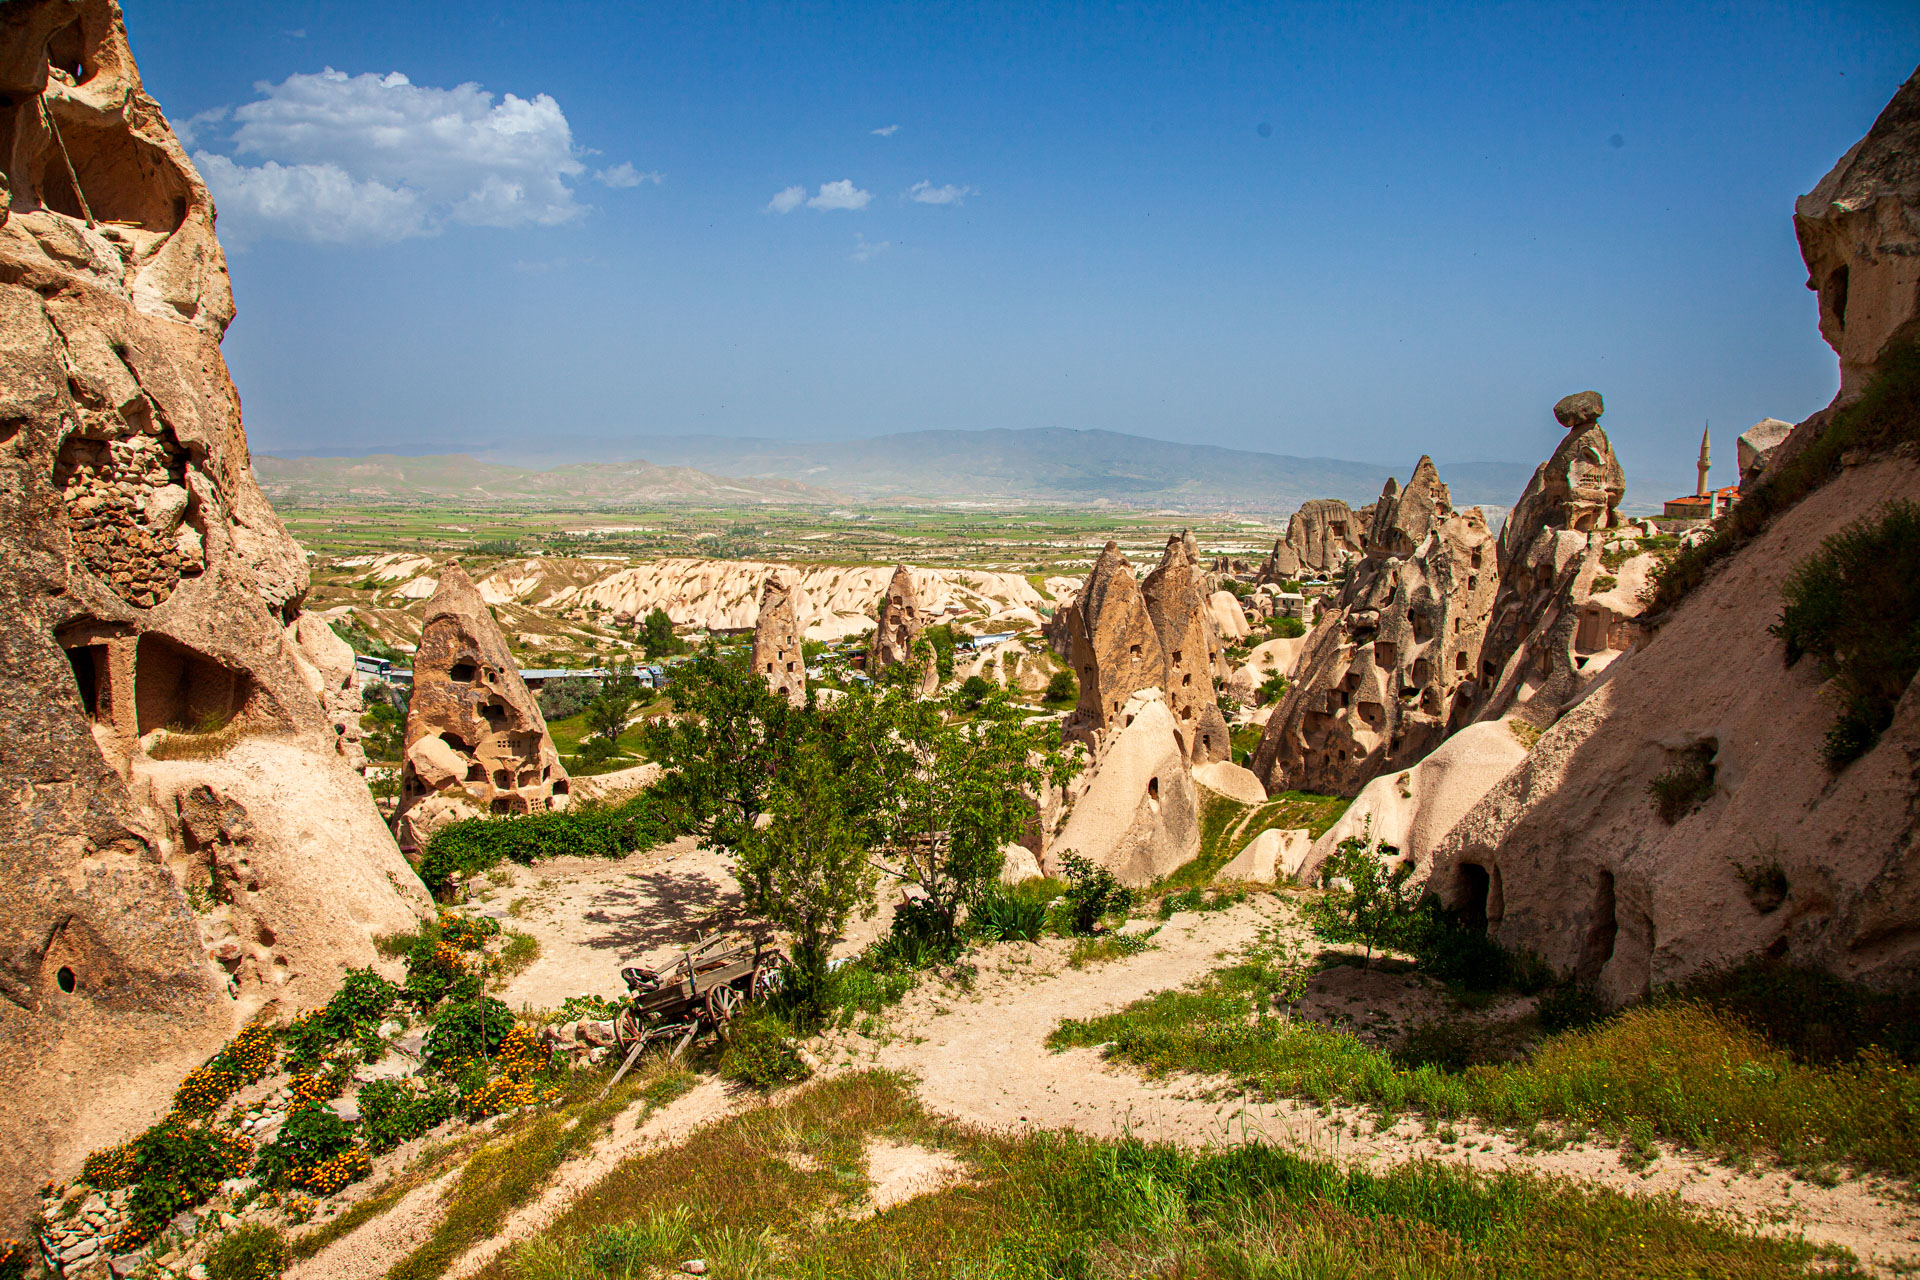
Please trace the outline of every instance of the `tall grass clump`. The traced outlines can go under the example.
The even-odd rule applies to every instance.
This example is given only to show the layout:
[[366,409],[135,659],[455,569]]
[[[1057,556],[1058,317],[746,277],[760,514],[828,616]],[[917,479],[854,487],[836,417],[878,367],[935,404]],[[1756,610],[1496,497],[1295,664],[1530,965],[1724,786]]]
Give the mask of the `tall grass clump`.
[[1867,752],[1892,720],[1895,705],[1920,669],[1920,504],[1898,500],[1825,540],[1818,551],[1796,567],[1783,588],[1784,611],[1770,632],[1785,643],[1788,666],[1812,655],[1841,697],[1841,711],[1821,750],[1830,767],[1840,769]]

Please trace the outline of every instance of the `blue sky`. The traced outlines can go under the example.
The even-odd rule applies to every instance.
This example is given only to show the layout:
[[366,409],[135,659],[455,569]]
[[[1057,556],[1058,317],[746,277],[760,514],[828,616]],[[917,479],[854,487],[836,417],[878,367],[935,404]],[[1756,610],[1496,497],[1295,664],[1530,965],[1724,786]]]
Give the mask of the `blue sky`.
[[1597,387],[1636,498],[1689,490],[1701,421],[1715,422],[1718,481],[1732,482],[1733,435],[1765,415],[1796,420],[1828,401],[1838,381],[1793,239],[1791,205],[1853,144],[1920,58],[1920,5],[1763,5],[875,5],[128,2],[127,21],[148,87],[187,135],[219,199],[240,313],[225,342],[256,450],[540,442],[697,433],[836,438],[924,428],[1066,426],[1409,466],[1417,456],[1537,462],[1558,441],[1549,406],[1563,393]]

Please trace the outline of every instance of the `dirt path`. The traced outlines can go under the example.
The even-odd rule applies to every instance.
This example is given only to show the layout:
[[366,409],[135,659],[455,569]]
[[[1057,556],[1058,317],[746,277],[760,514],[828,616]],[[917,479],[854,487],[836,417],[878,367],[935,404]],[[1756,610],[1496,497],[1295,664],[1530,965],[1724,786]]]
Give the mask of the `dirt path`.
[[[1730,1213],[1763,1230],[1802,1234],[1815,1243],[1840,1245],[1881,1264],[1920,1255],[1920,1212],[1880,1179],[1854,1178],[1827,1189],[1771,1169],[1743,1174],[1691,1155],[1666,1152],[1642,1174],[1627,1169],[1615,1147],[1579,1143],[1554,1152],[1524,1151],[1507,1135],[1468,1124],[1452,1125],[1457,1141],[1445,1143],[1414,1120],[1377,1131],[1364,1111],[1232,1095],[1218,1080],[1191,1077],[1154,1081],[1104,1062],[1094,1048],[1049,1052],[1044,1039],[1063,1017],[1091,1017],[1198,978],[1253,941],[1260,929],[1289,911],[1278,900],[1264,896],[1221,913],[1176,915],[1155,938],[1156,949],[1080,971],[1065,966],[1065,943],[995,946],[982,951],[972,990],[926,983],[890,1015],[880,1039],[845,1034],[831,1043],[832,1070],[878,1065],[912,1074],[928,1106],[963,1120],[999,1130],[1070,1128],[1098,1136],[1133,1136],[1194,1146],[1262,1140],[1315,1154],[1382,1166],[1422,1158],[1464,1162],[1479,1170],[1515,1169],[1569,1177],[1635,1194],[1668,1194],[1704,1210]],[[1306,1008],[1322,1018],[1347,1006],[1378,1013],[1380,1000],[1367,979],[1343,968],[1309,998]]]

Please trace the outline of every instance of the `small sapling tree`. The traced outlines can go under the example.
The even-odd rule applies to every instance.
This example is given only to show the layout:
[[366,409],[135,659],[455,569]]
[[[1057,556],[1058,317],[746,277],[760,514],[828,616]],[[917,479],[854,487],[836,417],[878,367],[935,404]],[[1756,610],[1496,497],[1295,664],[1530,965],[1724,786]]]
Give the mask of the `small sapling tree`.
[[1420,897],[1420,888],[1408,884],[1414,867],[1411,859],[1401,860],[1395,846],[1373,843],[1368,825],[1359,835],[1343,839],[1321,869],[1319,880],[1325,895],[1309,909],[1317,931],[1331,940],[1363,942],[1369,965],[1375,948],[1395,939],[1404,923],[1413,917]]

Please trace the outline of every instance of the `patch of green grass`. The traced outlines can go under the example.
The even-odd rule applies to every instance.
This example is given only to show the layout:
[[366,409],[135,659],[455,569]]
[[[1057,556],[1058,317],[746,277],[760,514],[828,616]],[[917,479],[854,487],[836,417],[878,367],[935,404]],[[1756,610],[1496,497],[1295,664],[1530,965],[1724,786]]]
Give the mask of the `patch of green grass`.
[[1246,958],[1180,991],[1159,993],[1106,1017],[1062,1022],[1049,1040],[1056,1047],[1111,1043],[1110,1055],[1155,1074],[1190,1071],[1222,1074],[1262,1094],[1371,1104],[1389,1115],[1412,1109],[1436,1118],[1471,1116],[1524,1130],[1545,1123],[1618,1135],[1638,1123],[1672,1142],[1744,1160],[1769,1151],[1794,1166],[1844,1160],[1909,1178],[1920,1175],[1920,1073],[1884,1049],[1870,1045],[1848,1060],[1826,1064],[1803,1062],[1701,995],[1660,999],[1622,1012],[1598,1025],[1547,1037],[1525,1061],[1476,1065],[1452,1072],[1429,1061],[1411,1067],[1343,1032],[1273,1014],[1275,994],[1282,991],[1291,969],[1269,950],[1257,948]]
[[540,954],[540,943],[534,936],[511,928],[503,930],[506,942],[498,958],[499,965],[498,980],[502,982],[522,972],[536,961]]
[[[686,1257],[705,1257],[713,1275],[849,1280],[888,1277],[1006,1277],[1010,1280],[1144,1276],[1201,1280],[1266,1277],[1568,1277],[1613,1280],[1659,1276],[1775,1278],[1816,1274],[1817,1251],[1800,1240],[1757,1237],[1689,1213],[1674,1200],[1634,1197],[1514,1174],[1479,1175],[1458,1166],[1422,1162],[1375,1174],[1257,1144],[1209,1151],[1051,1132],[1015,1136],[977,1131],[928,1115],[915,1103],[910,1083],[883,1072],[843,1076],[696,1133],[682,1145],[629,1160],[573,1205],[552,1227],[480,1273],[519,1280],[584,1280],[671,1272]],[[862,1152],[874,1138],[952,1152],[969,1176],[873,1216],[859,1211],[869,1188]]]
[[1271,828],[1306,828],[1314,839],[1331,827],[1352,803],[1351,799],[1298,791],[1283,792],[1257,807],[1250,806],[1202,789],[1201,794],[1201,851],[1199,856],[1171,872],[1155,887],[1166,890],[1180,890],[1209,884],[1215,874],[1261,832]]
[[1094,938],[1083,938],[1076,942],[1066,959],[1070,967],[1079,969],[1142,953],[1153,948],[1151,932],[1140,934],[1109,934]]
[[657,1076],[675,1068],[660,1058],[646,1061],[605,1098],[599,1096],[605,1078],[600,1072],[581,1072],[564,1079],[556,1105],[545,1112],[509,1119],[504,1134],[481,1147],[468,1161],[447,1197],[447,1211],[430,1236],[389,1271],[387,1280],[425,1280],[442,1275],[459,1256],[495,1234],[510,1212],[533,1198],[564,1161],[590,1147],[604,1133],[607,1123],[657,1081]]

